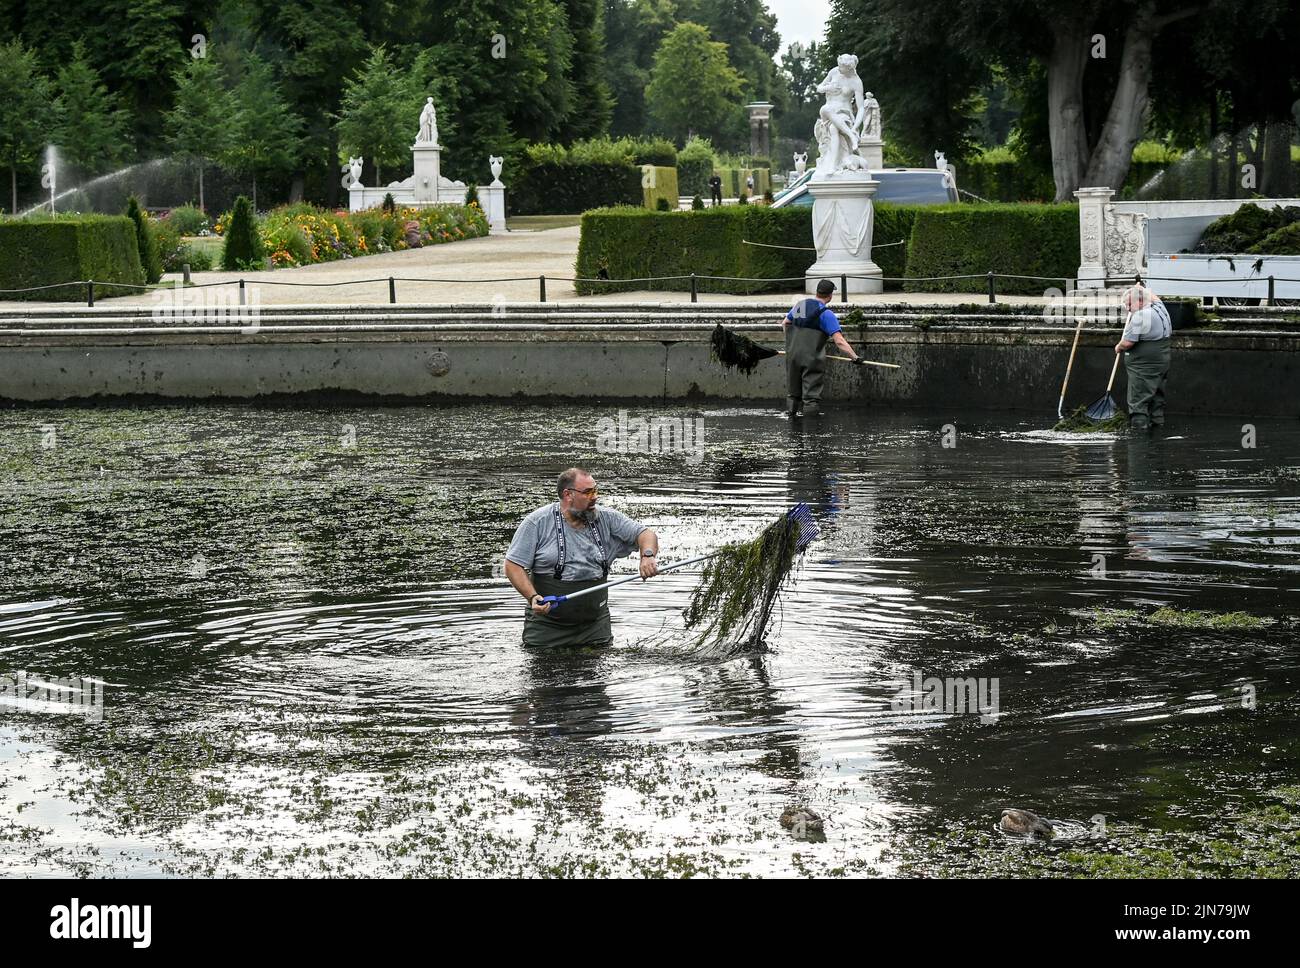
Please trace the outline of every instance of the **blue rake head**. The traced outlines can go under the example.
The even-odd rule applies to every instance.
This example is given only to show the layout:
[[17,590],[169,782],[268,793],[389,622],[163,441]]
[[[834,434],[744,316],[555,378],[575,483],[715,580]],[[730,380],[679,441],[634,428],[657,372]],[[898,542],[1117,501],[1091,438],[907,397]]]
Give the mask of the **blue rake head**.
[[801,551],[818,536],[818,529],[807,503],[800,503],[789,510],[787,514],[790,521],[798,525],[799,530],[796,548]]

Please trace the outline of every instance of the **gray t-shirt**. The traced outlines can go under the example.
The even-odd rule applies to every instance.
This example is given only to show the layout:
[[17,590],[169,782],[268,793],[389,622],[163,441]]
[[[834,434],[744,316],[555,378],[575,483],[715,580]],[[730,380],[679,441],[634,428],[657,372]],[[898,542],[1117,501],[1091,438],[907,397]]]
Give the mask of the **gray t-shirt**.
[[[559,553],[559,547],[554,511],[560,506],[557,501],[531,512],[518,527],[506,555],[507,559],[533,572],[553,576]],[[603,577],[600,551],[588,528],[576,528],[564,520],[566,553],[563,580],[586,580]],[[637,538],[647,528],[618,511],[606,508],[597,508],[597,527],[610,561],[627,555],[637,548]]]
[[1122,338],[1132,342],[1161,339],[1171,336],[1172,328],[1168,311],[1162,301],[1158,300],[1152,304],[1130,314],[1125,327]]

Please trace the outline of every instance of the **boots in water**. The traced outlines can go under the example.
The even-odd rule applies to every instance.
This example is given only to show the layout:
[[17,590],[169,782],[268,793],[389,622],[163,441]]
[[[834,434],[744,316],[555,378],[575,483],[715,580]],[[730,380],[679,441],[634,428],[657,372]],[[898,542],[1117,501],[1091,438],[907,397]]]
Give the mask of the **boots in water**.
[[804,401],[803,414],[806,417],[821,417],[822,413],[819,402],[813,401]]
[[797,400],[793,398],[787,397],[786,406],[786,413],[792,420],[800,415],[799,410],[801,401]]

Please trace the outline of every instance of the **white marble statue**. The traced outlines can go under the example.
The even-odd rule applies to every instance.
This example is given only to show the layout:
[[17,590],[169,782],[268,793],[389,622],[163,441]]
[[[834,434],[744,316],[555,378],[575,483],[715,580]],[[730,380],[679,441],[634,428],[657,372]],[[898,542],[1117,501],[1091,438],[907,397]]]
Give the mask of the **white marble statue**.
[[419,124],[419,130],[416,140],[416,144],[428,144],[437,145],[438,135],[436,116],[432,96],[426,98],[426,103],[420,115]]
[[936,169],[947,172],[948,168],[945,153],[941,151],[937,150],[934,153]]
[[866,161],[858,150],[866,114],[865,94],[862,82],[856,72],[857,56],[849,54],[839,55],[837,66],[831,69],[825,79],[817,88],[817,92],[825,94],[825,102],[819,112],[820,118],[813,129],[819,148],[819,156],[816,167],[817,174],[823,178],[847,171],[864,171],[867,167]]
[[492,187],[504,187],[500,180],[504,160],[503,156],[494,156],[490,155],[489,158],[490,169],[494,179],[492,183]]
[[808,154],[806,151],[801,154],[796,152],[793,156],[795,167],[795,171],[801,176],[806,170],[807,158]]
[[863,129],[863,138],[870,140],[882,140],[882,122],[879,104],[871,92],[867,91],[864,97],[865,115]]

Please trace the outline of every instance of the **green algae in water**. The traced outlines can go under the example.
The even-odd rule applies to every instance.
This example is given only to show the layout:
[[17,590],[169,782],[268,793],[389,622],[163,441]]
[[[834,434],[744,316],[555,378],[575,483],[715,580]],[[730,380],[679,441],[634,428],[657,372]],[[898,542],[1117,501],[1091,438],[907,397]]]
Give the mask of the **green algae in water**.
[[778,595],[790,575],[798,548],[800,525],[788,515],[783,516],[768,527],[753,541],[726,545],[706,565],[697,588],[683,613],[687,630],[701,629],[696,645],[718,648],[737,635],[741,647],[756,647],[760,645]]
[[1169,607],[1162,607],[1146,615],[1132,609],[1119,609],[1101,608],[1091,611],[1092,620],[1100,628],[1113,628],[1123,624],[1139,622],[1154,626],[1220,630],[1255,630],[1274,624],[1274,620],[1253,615],[1241,611],[1222,613],[1194,610],[1181,610]]
[[1092,433],[1110,432],[1114,433],[1127,431],[1129,425],[1128,416],[1124,412],[1120,411],[1110,418],[1100,421],[1095,421],[1087,415],[1086,408],[1081,406],[1076,409],[1054,426],[1052,430],[1063,432]]
[[725,367],[738,369],[748,376],[762,361],[778,354],[777,350],[762,346],[746,336],[728,331],[719,322],[713,332],[711,339],[711,358]]

